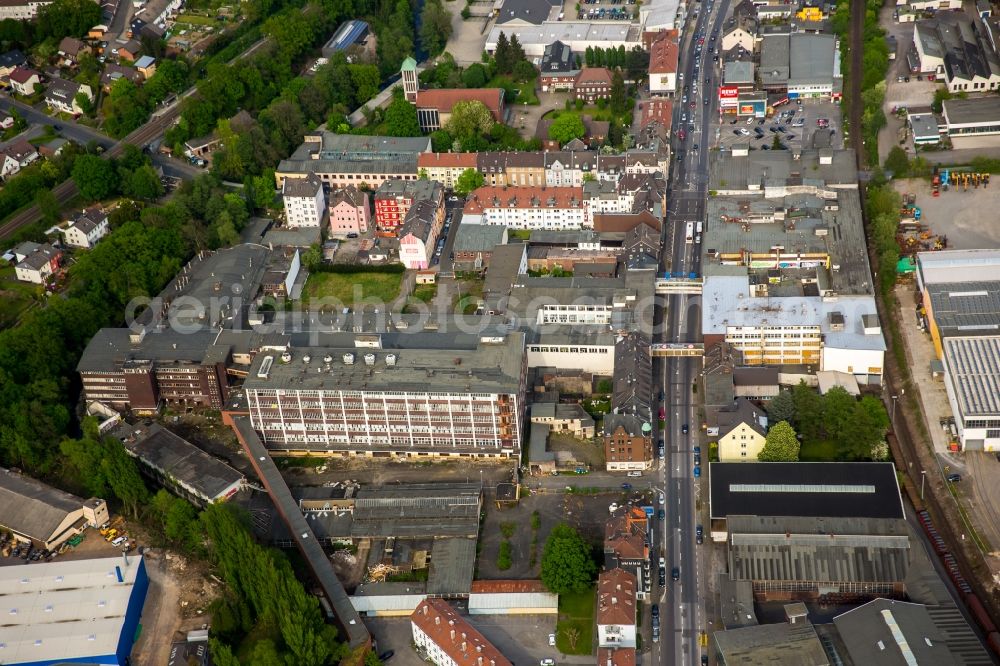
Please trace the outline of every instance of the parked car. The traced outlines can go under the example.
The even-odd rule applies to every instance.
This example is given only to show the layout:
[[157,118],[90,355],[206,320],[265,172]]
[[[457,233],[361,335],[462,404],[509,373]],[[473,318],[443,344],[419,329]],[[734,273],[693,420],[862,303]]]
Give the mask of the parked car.
[[632,489],[632,488],[631,484],[627,483],[623,483],[622,485],[621,483],[621,489],[625,491],[628,491]]
[[693,472],[693,476],[696,478],[700,478],[701,474],[700,470],[700,466],[695,466]]
[[947,481],[954,483],[960,482],[962,478],[960,474],[956,473],[952,473],[947,476]]
[[549,646],[555,646],[556,644],[556,634],[552,633],[550,633],[548,638],[548,642]]
[[642,475],[641,471],[635,470],[627,473],[627,476],[633,478],[637,478],[642,476]]
[[696,543],[700,545],[703,543],[703,534],[704,534],[702,525],[696,525]]

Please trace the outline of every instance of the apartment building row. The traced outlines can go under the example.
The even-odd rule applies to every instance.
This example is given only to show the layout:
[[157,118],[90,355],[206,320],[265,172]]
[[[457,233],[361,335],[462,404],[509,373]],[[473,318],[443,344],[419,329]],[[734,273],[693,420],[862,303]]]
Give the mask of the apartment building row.
[[616,181],[626,174],[645,174],[666,173],[669,166],[669,148],[665,145],[654,149],[635,149],[612,155],[602,154],[596,151],[539,151],[517,152],[447,153],[422,153],[417,158],[418,173],[451,189],[466,169],[476,170],[483,174],[486,186],[580,187],[590,179]]
[[623,177],[619,182],[603,181],[587,181],[582,187],[512,186],[484,186],[470,193],[463,211],[463,223],[467,225],[498,225],[517,229],[540,230],[564,230],[593,229],[596,215],[609,214],[635,214],[648,211],[656,217],[661,217],[665,209],[665,187],[661,177],[645,175],[641,177]]

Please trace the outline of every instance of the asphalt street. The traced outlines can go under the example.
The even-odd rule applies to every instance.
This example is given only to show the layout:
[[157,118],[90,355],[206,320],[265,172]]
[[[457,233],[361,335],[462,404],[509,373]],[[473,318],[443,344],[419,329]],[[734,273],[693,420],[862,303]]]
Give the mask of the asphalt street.
[[[700,664],[702,652],[698,637],[705,628],[704,608],[700,602],[706,592],[706,575],[695,539],[696,507],[702,479],[694,477],[694,446],[699,428],[691,385],[699,378],[700,358],[670,357],[654,360],[654,375],[660,378],[665,395],[665,426],[661,435],[665,441],[667,458],[660,464],[658,484],[666,493],[667,519],[662,522],[656,556],[665,558],[666,588],[659,591],[661,625],[660,640],[653,645],[652,663],[669,664]],[[718,117],[716,94],[719,72],[711,57],[722,36],[717,36],[728,11],[729,0],[707,0],[691,7],[699,10],[699,17],[690,19],[680,44],[682,81],[678,81],[677,99],[689,101],[674,105],[673,128],[685,130],[685,139],[674,138],[675,158],[669,183],[668,210],[663,229],[663,271],[700,274],[700,244],[687,241],[687,224],[704,221],[708,179],[708,152],[717,133]],[[660,310],[657,342],[688,342],[700,340],[700,297],[680,294],[666,296],[665,309]],[[704,39],[701,53],[696,52],[699,36]],[[672,580],[675,567],[678,580]]]
[[[112,148],[118,141],[95,129],[70,121],[61,120],[48,115],[42,111],[12,99],[8,96],[1,96],[0,101],[0,109],[6,111],[15,108],[30,125],[36,126],[47,125],[59,127],[58,132],[63,137],[74,141],[82,145],[86,145],[92,141],[106,150]],[[150,157],[155,165],[162,168],[165,176],[187,179],[194,178],[205,171],[178,159],[174,159],[160,154],[154,154]]]

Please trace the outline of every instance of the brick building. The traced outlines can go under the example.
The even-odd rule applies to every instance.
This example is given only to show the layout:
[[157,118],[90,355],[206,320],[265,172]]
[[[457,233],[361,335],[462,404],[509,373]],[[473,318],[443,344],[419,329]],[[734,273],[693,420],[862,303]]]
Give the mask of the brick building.
[[582,99],[588,104],[592,104],[602,98],[606,99],[610,97],[612,81],[612,75],[609,69],[602,67],[594,67],[581,70],[576,76],[573,89],[575,99]]
[[444,199],[444,188],[440,183],[430,180],[421,179],[413,181],[408,181],[397,179],[390,179],[381,184],[374,194],[375,208],[375,222],[379,231],[391,235],[395,235],[396,231],[403,223],[408,212],[415,202],[421,200],[429,200],[443,211]]
[[454,610],[452,606],[442,599],[433,597],[423,600],[410,617],[413,641],[420,655],[436,666],[512,666],[511,662],[474,627]]

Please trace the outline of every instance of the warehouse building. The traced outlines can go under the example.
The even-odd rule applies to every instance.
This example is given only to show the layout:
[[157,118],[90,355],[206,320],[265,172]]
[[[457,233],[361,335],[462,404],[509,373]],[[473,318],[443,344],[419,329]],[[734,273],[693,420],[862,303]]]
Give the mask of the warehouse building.
[[384,457],[447,457],[516,458],[519,454],[525,406],[525,369],[524,334],[515,332],[502,336],[480,338],[475,349],[435,349],[436,339],[422,349],[382,351],[380,336],[366,336],[365,346],[344,348],[313,347],[264,351],[256,355],[244,384],[245,404],[239,403],[230,413],[247,413],[268,449],[295,453],[320,452],[329,455]]
[[[736,463],[710,463],[710,515],[713,521],[725,521],[729,515],[879,518],[903,519],[903,505],[894,465],[888,462],[861,462],[843,463],[833,462],[763,463],[751,465]],[[789,477],[794,467],[794,478]]]
[[984,97],[968,99],[954,99],[946,100],[942,103],[944,123],[948,134],[952,139],[970,135],[973,139],[977,136],[996,134],[1000,133],[1000,98],[993,96]]
[[306,135],[303,142],[289,158],[281,161],[275,173],[276,187],[281,188],[285,178],[303,178],[314,172],[327,187],[361,186],[366,185],[375,189],[388,179],[397,178],[416,181],[418,177],[417,158],[419,154],[431,151],[430,137],[406,138],[351,135],[324,131]]
[[916,265],[917,284],[922,296],[920,316],[930,335],[939,359],[944,357],[943,339],[952,336],[995,335],[1000,333],[1000,250],[956,250],[918,253]]
[[189,442],[157,424],[147,426],[142,424],[125,424],[116,429],[115,434],[122,442],[127,452],[140,460],[146,470],[160,483],[175,493],[201,506],[229,499],[241,489],[245,480],[242,474],[225,463],[218,460]]
[[411,626],[414,643],[419,656],[437,666],[512,666],[511,662],[470,623],[456,612],[452,606],[442,599],[430,598],[423,601],[411,615]]
[[944,380],[949,401],[958,431],[960,444],[963,450],[1000,451],[1000,335],[971,337],[949,337],[944,340]]
[[484,580],[473,581],[468,603],[469,615],[554,615],[558,613],[558,595],[548,591],[540,580]]
[[712,636],[718,662],[724,666],[830,666],[830,661],[814,625],[806,619],[797,617],[795,622],[789,621],[781,623],[750,626],[714,632]]
[[840,57],[836,35],[819,33],[765,34],[761,46],[759,72],[761,83],[766,91],[777,94],[787,94],[789,99],[802,98],[821,98],[839,100],[842,95],[843,78],[840,68]]
[[74,663],[98,666],[126,666],[136,637],[149,584],[143,557],[113,557],[107,558],[39,563],[0,567],[0,602],[7,611],[0,632],[0,661],[11,666],[39,666]]
[[[833,622],[854,664],[899,664],[914,663],[941,666],[956,665],[960,663],[977,663],[961,659],[951,648],[949,639],[953,628],[950,624],[943,627],[938,625],[926,606],[889,599],[877,599],[834,617]],[[966,623],[965,628],[970,643],[978,643]],[[988,657],[983,653],[984,661],[978,663],[989,663]]]
[[730,515],[727,520],[729,577],[736,581],[750,581],[758,599],[796,599],[835,603],[879,596],[899,598],[905,594],[905,581],[911,560],[909,536],[905,520],[898,518],[844,518],[785,516]]
[[110,518],[107,503],[103,499],[92,498],[85,500],[13,471],[0,468],[0,527],[9,530],[19,541],[32,543],[46,549],[53,550],[88,527],[98,527],[109,522]]

